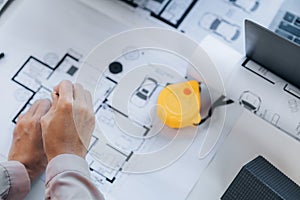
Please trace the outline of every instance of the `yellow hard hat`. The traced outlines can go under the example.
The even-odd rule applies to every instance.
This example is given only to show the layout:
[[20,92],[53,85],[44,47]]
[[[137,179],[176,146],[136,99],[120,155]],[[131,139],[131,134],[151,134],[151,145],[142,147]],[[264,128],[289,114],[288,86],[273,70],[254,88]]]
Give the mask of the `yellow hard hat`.
[[201,104],[200,97],[200,86],[198,82],[194,80],[183,82],[184,83],[171,84],[165,87],[160,93],[158,97],[157,104],[158,104],[157,109],[157,114],[161,121],[167,125],[172,128],[182,128],[188,126],[192,126],[201,122],[200,109]]

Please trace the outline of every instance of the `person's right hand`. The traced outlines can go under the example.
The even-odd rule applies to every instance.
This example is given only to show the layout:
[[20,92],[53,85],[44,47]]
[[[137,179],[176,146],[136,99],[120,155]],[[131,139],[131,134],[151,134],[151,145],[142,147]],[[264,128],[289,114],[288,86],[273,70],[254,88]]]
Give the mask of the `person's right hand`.
[[48,162],[57,155],[64,154],[74,154],[84,158],[86,154],[95,125],[95,119],[93,109],[91,94],[79,84],[73,84],[69,81],[62,81],[59,85],[54,88],[54,92],[52,94],[53,103],[48,113],[41,119],[42,131],[45,152],[48,160]]

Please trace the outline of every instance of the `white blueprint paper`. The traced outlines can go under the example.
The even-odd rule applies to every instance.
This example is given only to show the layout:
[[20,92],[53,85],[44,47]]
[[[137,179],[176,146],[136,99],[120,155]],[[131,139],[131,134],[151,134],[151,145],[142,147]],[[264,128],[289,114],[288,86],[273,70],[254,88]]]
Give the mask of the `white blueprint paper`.
[[[0,131],[1,135],[0,146],[0,153],[5,157],[8,152],[12,137],[12,133],[16,119],[20,113],[26,111],[31,104],[38,98],[48,98],[53,86],[63,79],[76,80],[76,75],[84,58],[93,47],[108,37],[121,31],[128,29],[130,23],[123,23],[119,20],[115,20],[113,16],[104,15],[95,10],[71,0],[62,1],[56,0],[49,1],[45,0],[36,1],[32,0],[18,2],[13,14],[5,18],[0,27],[1,35],[0,41],[1,49],[6,55],[4,59],[0,60],[0,72],[1,76],[0,83],[1,89],[4,94],[1,98]],[[116,145],[123,148],[125,152],[120,152],[108,146],[93,152],[111,156],[116,167],[112,170],[102,165],[95,159],[95,154],[90,154],[86,157],[90,165],[93,179],[108,199],[119,199],[125,196],[129,199],[184,199],[192,189],[202,171],[206,166],[213,153],[204,160],[199,160],[198,154],[205,135],[205,126],[199,128],[199,132],[192,145],[178,161],[163,169],[155,172],[144,174],[130,174],[122,173],[120,167],[128,159],[130,152],[128,148],[132,151],[152,151],[164,145],[172,138],[165,138],[155,137],[146,141],[128,139],[128,135],[116,141]],[[96,116],[106,131],[116,133],[110,135],[112,141],[120,134],[109,115],[112,111],[108,101],[104,106],[102,97],[117,89],[115,81],[121,77],[111,77],[114,81],[107,79],[102,81],[103,86],[99,90],[95,105]],[[142,52],[134,52],[133,54],[120,58],[121,63],[137,63],[144,60],[148,53]],[[40,199],[43,194],[42,187],[38,184],[27,199]],[[142,113],[137,112],[138,116],[132,116],[138,123],[146,126],[148,120],[140,117]],[[199,42],[205,35],[198,37],[195,31],[191,31],[191,36]],[[172,23],[176,23],[176,16],[172,20],[170,13],[166,13],[161,17],[170,19]],[[181,76],[176,76],[175,81],[184,80],[184,71],[177,71]],[[239,13],[244,13],[231,5],[227,9]],[[157,24],[165,26],[161,23],[150,21],[149,25],[157,26]],[[137,79],[135,84],[138,86],[145,77]],[[229,125],[223,129],[225,136],[230,129]],[[189,31],[188,24],[182,23],[182,27]],[[99,138],[93,137],[92,144],[96,144]],[[198,23],[198,15],[193,23]],[[271,21],[270,16],[265,22]],[[237,116],[228,116],[232,119]],[[276,9],[271,11],[274,15]]]
[[[130,1],[135,3],[136,7],[123,2],[129,0],[79,0],[84,4],[89,6],[115,18],[123,23],[133,27],[154,26],[162,26],[177,30],[187,34],[195,40],[199,42],[207,35],[211,35],[240,52],[244,52],[244,20],[249,19],[268,27],[282,4],[283,0],[273,0],[271,4],[269,0],[249,0],[245,1],[215,0],[163,0],[159,1],[153,0],[136,0]],[[135,16],[137,15],[141,17],[137,19],[133,17],[128,18],[124,16]],[[116,14],[113,10],[117,10]]]
[[[127,28],[126,26],[89,8],[70,0],[66,1],[30,0],[19,2],[14,13],[6,18],[0,28],[2,34],[0,39],[1,49],[6,55],[4,59],[0,60],[0,71],[1,77],[0,81],[1,89],[5,94],[1,99],[0,105],[1,109],[0,119],[1,123],[0,130],[1,134],[0,147],[1,154],[5,157],[8,153],[12,138],[12,134],[18,115],[26,111],[35,100],[41,98],[49,98],[53,87],[65,78],[75,82],[76,75],[84,58],[91,49],[106,38]],[[206,131],[204,126],[199,128],[199,133],[190,147],[183,156],[171,165],[161,170],[145,174],[127,174],[122,172],[120,168],[123,162],[128,162],[131,151],[152,151],[156,150],[170,141],[173,137],[154,137],[150,139],[138,140],[126,135],[115,141],[118,146],[123,148],[124,152],[116,151],[112,146],[98,147],[100,151],[92,151],[87,157],[95,183],[108,199],[119,199],[125,195],[131,199],[185,199],[196,182],[201,172],[205,168],[211,157],[204,160],[199,160],[198,153]],[[116,87],[116,83],[108,78],[119,81],[118,76],[113,77],[109,77],[103,81],[95,101],[95,110],[97,119],[108,133],[112,132],[111,137],[116,136],[121,133],[111,120],[109,113],[112,112],[108,100],[106,108],[102,101],[103,95],[109,94]],[[140,61],[144,61],[152,52],[133,52],[135,53],[120,58],[119,62],[136,64]],[[39,181],[35,183],[34,188],[27,199],[38,199],[43,198],[43,185],[44,176]],[[173,73],[178,74],[168,81],[185,81],[185,71],[162,71],[158,69],[153,75],[158,79],[163,74]],[[97,154],[106,155],[112,159],[115,169],[110,169],[95,160]],[[145,123],[139,130],[143,130],[147,125],[147,117],[144,121],[141,113],[135,112],[139,116],[132,116],[141,124]],[[136,80],[137,87],[146,76]],[[96,144],[99,138],[93,137],[91,144]],[[158,89],[150,102],[155,100]],[[176,61],[174,65],[180,65],[182,61]],[[160,84],[168,84],[162,78]],[[223,132],[229,132],[229,126]],[[188,136],[183,135],[183,139],[188,138]]]

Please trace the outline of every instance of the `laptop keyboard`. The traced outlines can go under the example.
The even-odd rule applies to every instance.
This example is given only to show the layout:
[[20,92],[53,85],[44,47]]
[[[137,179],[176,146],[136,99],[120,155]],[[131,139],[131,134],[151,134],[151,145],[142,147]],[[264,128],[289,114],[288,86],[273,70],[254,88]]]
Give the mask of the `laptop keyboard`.
[[282,20],[275,31],[275,32],[283,37],[288,39],[288,40],[292,41],[297,44],[300,45],[300,17],[292,13],[288,12],[286,12]]

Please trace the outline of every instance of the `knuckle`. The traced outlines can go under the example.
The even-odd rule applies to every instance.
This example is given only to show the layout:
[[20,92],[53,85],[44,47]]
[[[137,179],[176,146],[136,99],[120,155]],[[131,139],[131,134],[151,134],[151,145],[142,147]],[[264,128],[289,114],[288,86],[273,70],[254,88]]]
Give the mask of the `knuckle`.
[[34,129],[40,126],[40,119],[41,121],[40,117],[33,116],[31,117],[25,117],[18,121],[16,126],[16,130],[20,131],[21,130],[30,129]]
[[19,120],[18,121],[16,125],[16,129],[24,129],[26,126],[26,120],[27,119],[23,118]]
[[60,102],[59,106],[60,110],[65,111],[71,111],[72,109],[72,102],[70,100],[66,99],[62,99]]
[[39,126],[40,122],[40,117],[34,116],[33,116],[30,121],[29,123],[31,127],[35,128],[35,127]]
[[39,105],[41,102],[41,100],[39,99],[35,101],[32,105],[32,106],[35,105]]
[[27,124],[30,119],[30,117],[27,113],[25,114],[17,121],[17,125],[19,126],[23,126],[22,127],[27,125]]
[[41,99],[40,102],[41,105],[45,107],[50,107],[51,105],[51,101],[48,99]]
[[72,82],[68,80],[64,80],[62,81],[61,81],[59,85],[68,85],[72,84]]

